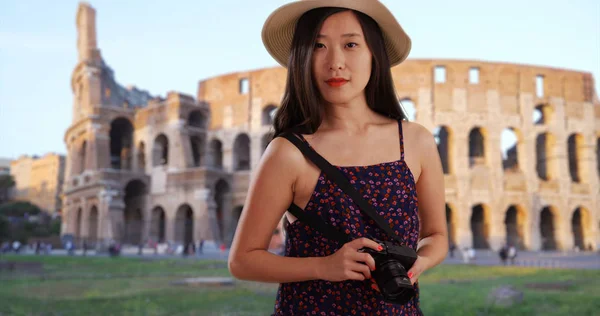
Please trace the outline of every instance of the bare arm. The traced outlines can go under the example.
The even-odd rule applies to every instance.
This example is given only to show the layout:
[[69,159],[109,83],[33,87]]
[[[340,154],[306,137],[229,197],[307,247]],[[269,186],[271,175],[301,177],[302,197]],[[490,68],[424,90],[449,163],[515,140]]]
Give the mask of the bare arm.
[[419,153],[421,165],[421,174],[417,183],[417,190],[419,198],[419,214],[421,226],[420,231],[421,238],[417,247],[417,252],[419,256],[424,258],[426,263],[424,268],[427,269],[434,267],[444,260],[448,251],[448,244],[447,229],[445,217],[445,188],[443,171],[439,154],[433,135],[428,130],[423,127],[419,127],[417,133],[419,141]]
[[232,245],[228,263],[230,271],[236,278],[264,282],[290,282],[317,279],[317,275],[315,258],[291,258],[279,256],[268,252],[267,248],[272,237],[272,233],[293,199],[293,186],[297,176],[296,167],[302,163],[303,156],[286,140],[281,138],[276,138],[269,145],[251,179],[246,202],[238,223]]
[[267,247],[277,224],[293,200],[293,188],[299,173],[303,171],[297,168],[305,163],[305,158],[296,147],[283,138],[276,138],[269,145],[251,180],[246,202],[239,221],[232,245],[228,263],[231,274],[238,279],[275,283],[297,282],[318,279],[340,281],[348,279],[363,280],[370,277],[370,270],[375,269],[375,262],[369,254],[357,252],[358,248],[367,247],[376,249],[379,245],[373,241],[361,238],[346,244],[334,254],[326,257],[293,258],[281,256],[268,252]]

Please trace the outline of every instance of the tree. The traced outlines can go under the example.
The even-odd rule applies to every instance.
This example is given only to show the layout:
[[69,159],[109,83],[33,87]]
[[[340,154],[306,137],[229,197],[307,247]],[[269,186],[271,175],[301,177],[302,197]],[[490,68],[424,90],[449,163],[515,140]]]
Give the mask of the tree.
[[8,201],[9,199],[9,195],[10,191],[15,184],[15,182],[12,176],[13,175],[8,174],[6,175],[0,175],[0,204],[2,204]]
[[25,201],[16,201],[14,202],[10,202],[0,205],[0,215],[8,217],[23,217],[27,214],[28,215],[37,215],[41,213],[40,208],[33,204]]
[[1,215],[0,216],[0,242],[7,241],[11,240],[10,239],[11,231],[10,223],[6,217]]

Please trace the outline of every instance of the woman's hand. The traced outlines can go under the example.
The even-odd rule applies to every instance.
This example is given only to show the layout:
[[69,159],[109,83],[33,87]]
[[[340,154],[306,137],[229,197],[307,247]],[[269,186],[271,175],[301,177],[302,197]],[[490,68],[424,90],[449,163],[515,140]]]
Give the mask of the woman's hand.
[[418,283],[418,278],[423,272],[429,268],[430,259],[426,258],[428,257],[417,256],[417,259],[411,268],[407,273],[407,275],[410,279],[413,286],[417,281]]
[[359,238],[343,245],[340,249],[330,256],[322,257],[318,270],[319,279],[336,282],[347,280],[365,280],[371,278],[371,271],[375,270],[375,262],[372,256],[367,253],[359,252],[360,248],[370,248],[380,252],[383,248],[373,240],[365,238]]

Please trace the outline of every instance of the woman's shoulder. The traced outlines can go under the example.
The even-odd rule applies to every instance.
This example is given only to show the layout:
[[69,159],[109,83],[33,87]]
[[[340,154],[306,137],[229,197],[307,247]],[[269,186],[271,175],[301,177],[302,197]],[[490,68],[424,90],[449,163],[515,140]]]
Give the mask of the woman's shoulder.
[[267,161],[270,163],[285,165],[296,167],[302,164],[305,160],[302,154],[297,147],[284,137],[275,137],[269,144],[266,149],[263,155],[265,161]]
[[431,131],[423,125],[419,123],[410,121],[402,120],[402,126],[403,136],[405,139],[409,139],[419,141],[426,141],[434,139],[432,131]]
[[411,152],[418,152],[420,157],[428,157],[433,154],[438,154],[437,143],[433,134],[428,128],[423,125],[419,123],[407,121],[402,121],[402,136],[404,140],[405,148],[409,147]]

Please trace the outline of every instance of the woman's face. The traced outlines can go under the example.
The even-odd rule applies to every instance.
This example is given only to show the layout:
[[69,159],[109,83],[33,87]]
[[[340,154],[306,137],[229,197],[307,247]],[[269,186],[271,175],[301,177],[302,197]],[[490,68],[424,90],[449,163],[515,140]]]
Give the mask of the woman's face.
[[324,22],[315,43],[312,61],[313,78],[317,83],[318,88],[323,98],[331,104],[344,104],[349,103],[359,98],[364,99],[364,90],[370,78],[372,56],[367,44],[359,21],[351,11],[344,11],[330,16]]

